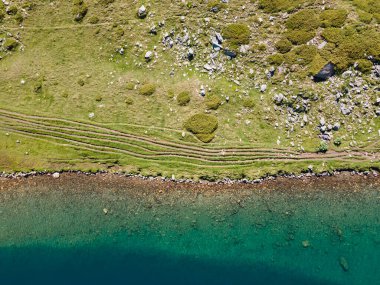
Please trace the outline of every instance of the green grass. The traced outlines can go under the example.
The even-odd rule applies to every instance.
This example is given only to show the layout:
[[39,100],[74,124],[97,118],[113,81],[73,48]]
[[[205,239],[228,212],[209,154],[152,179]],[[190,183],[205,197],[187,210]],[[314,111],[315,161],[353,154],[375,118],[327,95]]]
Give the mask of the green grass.
[[[277,48],[285,53],[276,63],[296,64],[307,70],[314,64],[319,67],[317,50],[307,46],[292,47],[287,40],[283,40],[287,34],[286,27],[291,21],[280,20],[272,25],[257,24],[258,17],[268,18],[268,11],[290,11],[293,16],[306,1],[274,1],[275,7],[267,1],[260,1],[263,11],[251,4],[235,24],[235,18],[244,1],[232,2],[222,8],[230,13],[223,20],[211,12],[207,3],[200,2],[193,8],[169,0],[153,1],[150,10],[154,16],[142,20],[136,17],[136,12],[141,3],[120,0],[110,1],[88,0],[74,5],[72,1],[60,1],[52,5],[45,1],[33,1],[33,5],[27,9],[21,28],[14,15],[5,15],[0,27],[0,38],[6,37],[6,51],[1,51],[0,72],[0,109],[23,114],[55,118],[54,120],[28,118],[29,125],[14,121],[5,123],[0,130],[0,171],[31,170],[89,169],[94,170],[118,169],[135,173],[198,178],[202,176],[256,177],[280,171],[299,172],[306,169],[311,162],[322,166],[324,158],[308,161],[267,161],[276,158],[277,152],[299,152],[301,146],[308,152],[315,152],[319,142],[315,126],[297,127],[292,133],[282,124],[287,117],[273,109],[273,94],[282,88],[281,83],[284,79],[278,74],[268,82],[264,71],[270,67],[265,58]],[[252,46],[247,55],[239,55],[236,60],[223,62],[227,72],[210,75],[203,72],[202,47],[209,47],[209,34],[200,19],[210,17],[210,26],[223,33],[227,41],[226,45],[238,49],[239,45],[246,44]],[[163,33],[172,29],[180,33],[185,26],[195,35],[198,29],[205,29],[198,36],[200,43],[191,42],[198,53],[193,62],[184,64],[172,51],[164,51],[161,42]],[[218,128],[208,133],[187,131],[185,127],[187,120],[197,114],[206,114],[217,118]],[[338,148],[330,144],[329,150],[343,151],[350,148],[348,143],[355,138],[364,148],[377,138],[375,134],[365,135],[342,130],[338,132],[343,144]],[[266,150],[256,155],[239,152],[222,156],[221,151],[230,149]],[[312,35],[294,44],[302,44],[315,35],[315,23],[301,22]],[[157,36],[149,34],[149,28],[165,18],[165,24]],[[143,55],[149,50],[153,51],[156,45],[158,59],[146,62]],[[174,98],[185,90],[191,99],[180,105]],[[326,28],[322,34],[329,42],[333,43],[331,32],[341,33],[335,28]],[[261,94],[255,86],[262,83],[268,84],[268,92]],[[327,118],[335,118],[334,110],[328,106],[324,110]],[[180,156],[151,158],[158,153],[174,153]],[[200,85],[207,86],[207,95],[204,99],[199,94]],[[317,118],[319,103],[309,113]],[[185,24],[178,21],[182,12],[187,14]],[[137,141],[120,133],[148,139]],[[359,62],[364,71],[368,71],[368,62]],[[326,165],[344,165],[327,159]],[[226,73],[232,73],[239,85],[228,77]],[[249,11],[253,6],[258,15],[252,16]],[[248,73],[251,68],[258,72],[253,77]],[[22,1],[14,1],[21,12]],[[355,125],[354,119],[347,119],[347,124]],[[367,167],[370,162],[361,162],[357,164]],[[325,88],[311,85],[310,90]],[[375,49],[369,43],[364,50]],[[247,163],[250,156],[257,160]],[[75,20],[77,14],[81,14],[81,19]],[[349,36],[345,29],[343,39]],[[374,14],[363,6],[366,13]],[[124,48],[123,56],[117,51]],[[380,127],[376,120],[373,127]],[[349,49],[344,46],[335,49]]]

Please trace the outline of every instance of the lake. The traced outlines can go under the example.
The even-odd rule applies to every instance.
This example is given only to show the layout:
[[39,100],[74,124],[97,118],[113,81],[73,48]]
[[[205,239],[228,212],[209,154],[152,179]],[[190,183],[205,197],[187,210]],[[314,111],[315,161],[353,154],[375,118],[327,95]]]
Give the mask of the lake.
[[48,176],[11,179],[0,178],[0,284],[227,284],[380,284],[380,179],[374,176],[358,176],[345,173],[333,177],[294,179],[280,179],[257,185],[219,185],[191,184],[155,181],[109,175],[86,176],[79,174],[63,174],[58,180]]

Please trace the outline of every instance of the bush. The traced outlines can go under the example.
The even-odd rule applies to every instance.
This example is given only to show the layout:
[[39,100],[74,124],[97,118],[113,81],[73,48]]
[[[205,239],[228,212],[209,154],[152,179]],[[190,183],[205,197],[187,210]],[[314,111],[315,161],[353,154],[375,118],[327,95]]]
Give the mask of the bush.
[[140,87],[139,94],[142,95],[149,96],[154,94],[156,90],[156,85],[154,84],[147,83],[149,84],[145,84]]
[[372,70],[373,66],[373,63],[369,60],[365,59],[361,59],[357,61],[357,69],[361,72],[365,74],[369,74]]
[[296,45],[299,45],[307,43],[309,41],[314,38],[315,34],[315,32],[303,30],[294,30],[286,33],[286,36],[290,42]]
[[194,134],[197,138],[203,142],[207,143],[209,142],[214,138],[215,134],[214,134],[218,127],[218,121],[216,117],[211,115],[203,114],[198,114],[194,115],[185,122],[184,127],[190,132]]
[[182,92],[177,96],[177,99],[178,105],[183,106],[184,106],[188,105],[191,99],[190,97],[190,93],[186,91]]
[[15,50],[18,46],[19,44],[15,39],[11,38],[7,38],[3,44],[3,48],[6,50],[11,51]]
[[210,95],[206,100],[206,105],[207,109],[212,110],[217,110],[220,106],[222,102],[219,96],[215,95]]
[[308,0],[260,0],[259,3],[259,8],[264,10],[265,12],[272,13],[283,11],[285,11],[290,12],[299,7]]
[[359,20],[362,22],[366,24],[370,24],[371,23],[373,19],[373,15],[371,13],[363,12],[365,11],[360,11],[358,12]]
[[271,55],[267,57],[267,61],[268,63],[273,65],[277,65],[277,66],[282,64],[285,60],[285,57],[281,54],[275,54]]
[[327,28],[325,29],[324,29],[321,35],[326,41],[331,43],[338,44],[340,43],[344,40],[345,36],[345,31],[339,28]]
[[228,42],[231,46],[231,48],[236,48],[240,45],[247,44],[249,44],[250,37],[251,33],[249,28],[247,25],[239,23],[235,23],[227,26],[223,29],[223,35]]
[[311,63],[314,59],[317,54],[317,49],[315,46],[307,45],[302,45],[298,47],[297,47],[293,50],[285,55],[285,59],[286,63],[291,64],[298,64],[302,66],[305,66]]
[[284,54],[285,53],[289,52],[292,48],[292,44],[289,40],[285,38],[278,41],[275,45],[276,48],[279,52]]
[[317,11],[309,9],[305,9],[293,15],[288,19],[286,23],[286,27],[291,30],[298,30],[313,31],[319,27],[320,25],[320,21],[317,14]]
[[334,145],[336,146],[340,146],[342,143],[342,139],[340,138],[338,138],[334,140]]
[[328,150],[328,146],[326,142],[325,141],[321,141],[319,147],[318,145],[317,152],[320,153],[326,153]]
[[347,18],[348,14],[346,10],[338,9],[340,10],[326,10],[321,13],[320,18],[322,25],[322,27],[342,27],[344,24]]

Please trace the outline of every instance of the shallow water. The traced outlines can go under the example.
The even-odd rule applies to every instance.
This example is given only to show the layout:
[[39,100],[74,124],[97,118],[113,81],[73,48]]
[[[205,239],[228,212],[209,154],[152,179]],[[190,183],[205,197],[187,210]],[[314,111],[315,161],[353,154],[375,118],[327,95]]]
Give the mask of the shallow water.
[[15,181],[0,180],[0,284],[105,284],[203,284],[380,284],[380,183],[377,178],[333,178],[318,181],[286,182],[269,183],[261,186],[249,186],[207,187],[136,181],[132,182],[125,178],[95,177],[78,177],[69,175],[57,179],[37,177]]

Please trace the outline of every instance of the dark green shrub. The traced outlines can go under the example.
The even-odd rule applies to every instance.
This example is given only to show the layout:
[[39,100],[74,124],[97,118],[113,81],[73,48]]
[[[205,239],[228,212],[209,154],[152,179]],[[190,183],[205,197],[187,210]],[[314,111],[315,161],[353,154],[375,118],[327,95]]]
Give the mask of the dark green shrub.
[[321,13],[320,18],[323,27],[342,27],[344,24],[347,18],[348,14],[346,10],[338,9],[336,10],[326,10]]
[[273,65],[277,65],[277,66],[282,64],[285,60],[285,57],[281,54],[275,54],[271,55],[267,57],[267,61],[268,63]]
[[334,145],[336,146],[340,146],[342,143],[342,139],[340,138],[336,138],[334,141]]
[[284,54],[285,53],[289,52],[292,48],[292,44],[289,40],[285,38],[278,41],[275,45],[276,48],[279,52]]
[[149,84],[145,84],[140,87],[139,94],[147,96],[153,95],[155,93],[156,89],[156,85],[155,84],[147,83]]
[[259,8],[264,10],[265,12],[272,13],[276,12],[285,11],[290,12],[299,7],[308,0],[259,0]]
[[288,19],[286,23],[286,27],[291,30],[298,30],[313,31],[316,29],[320,26],[320,21],[316,10],[306,9],[305,9],[293,15]]
[[217,110],[220,106],[222,102],[219,96],[215,95],[212,95],[207,97],[205,102],[206,104],[207,109],[212,110]]
[[314,59],[317,54],[317,49],[315,46],[309,45],[302,45],[298,47],[297,47],[290,52],[285,55],[285,62],[289,64],[297,64],[303,66],[305,66],[311,63]]
[[344,40],[345,36],[345,31],[339,28],[328,28],[324,29],[321,35],[327,42],[338,44],[342,42]]
[[290,42],[296,45],[299,45],[307,43],[309,41],[314,38],[315,34],[316,33],[312,31],[300,30],[293,30],[286,33],[286,36]]
[[239,23],[233,23],[235,24],[230,24],[226,26],[223,30],[223,34],[224,38],[228,41],[228,44],[232,47],[230,48],[235,48],[239,46],[239,45],[248,44],[249,42],[251,33],[249,28],[247,25]]
[[367,74],[368,74],[372,71],[373,65],[373,64],[370,60],[364,59],[359,59],[357,62],[357,69],[361,72]]
[[321,141],[319,147],[318,145],[317,152],[320,153],[326,153],[328,150],[328,146],[326,142],[325,141]]
[[203,114],[198,114],[194,115],[185,122],[184,127],[190,132],[194,134],[197,138],[203,142],[207,143],[209,142],[214,138],[215,134],[214,134],[218,127],[218,121],[216,117],[211,115]]
[[190,93],[186,91],[182,92],[177,96],[177,101],[178,105],[183,106],[184,106],[188,105],[191,99],[190,97]]
[[365,11],[360,11],[358,12],[359,20],[362,22],[366,24],[370,24],[371,23],[373,19],[373,15],[371,13],[363,12]]

